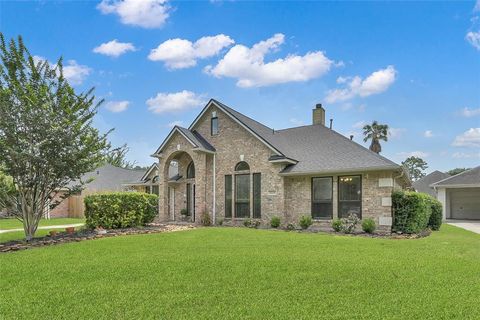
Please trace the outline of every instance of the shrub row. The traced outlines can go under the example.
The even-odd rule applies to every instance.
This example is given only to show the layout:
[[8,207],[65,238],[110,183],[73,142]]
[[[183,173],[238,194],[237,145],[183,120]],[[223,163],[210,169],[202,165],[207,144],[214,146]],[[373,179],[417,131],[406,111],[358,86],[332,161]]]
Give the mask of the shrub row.
[[408,191],[396,191],[392,193],[393,221],[392,231],[406,233],[418,233],[430,227],[433,230],[439,230],[442,222],[442,207],[439,201],[426,194]]
[[116,193],[110,193],[89,195],[84,198],[85,208],[86,225],[91,228],[100,227],[108,229],[123,228],[141,226],[153,221],[158,212],[158,196],[153,194],[140,193],[136,192],[118,192]]

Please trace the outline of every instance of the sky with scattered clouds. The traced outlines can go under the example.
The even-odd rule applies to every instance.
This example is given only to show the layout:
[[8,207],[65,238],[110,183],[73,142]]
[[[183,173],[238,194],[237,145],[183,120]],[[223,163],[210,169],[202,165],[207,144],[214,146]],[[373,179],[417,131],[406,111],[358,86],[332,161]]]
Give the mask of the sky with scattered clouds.
[[187,127],[210,98],[215,98],[274,129],[311,124],[311,108],[322,102],[328,119],[333,118],[334,129],[362,144],[362,126],[375,120],[390,125],[389,141],[383,144],[383,155],[399,163],[409,156],[420,156],[429,163],[429,171],[480,165],[480,1],[438,2],[258,2],[224,1],[171,2],[164,0],[105,0],[101,1],[30,1],[0,3],[0,29],[7,39],[21,35],[34,58],[54,62],[63,56],[65,77],[80,92],[95,86],[96,97],[105,99],[94,123],[102,132],[115,128],[110,137],[114,145],[129,144],[129,159],[143,165],[151,164],[154,159],[149,157],[175,125]]

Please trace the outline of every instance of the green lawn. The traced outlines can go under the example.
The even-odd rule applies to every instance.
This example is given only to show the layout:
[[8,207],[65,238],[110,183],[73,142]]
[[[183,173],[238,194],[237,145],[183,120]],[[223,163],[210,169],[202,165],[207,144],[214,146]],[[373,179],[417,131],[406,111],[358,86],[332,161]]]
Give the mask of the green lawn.
[[427,238],[412,240],[393,240],[306,233],[266,231],[241,228],[207,228],[172,233],[128,236],[81,242],[0,255],[0,314],[5,319],[33,319],[56,318],[87,319],[142,319],[146,318],[167,319],[246,319],[305,319],[309,318],[350,319],[480,319],[480,236],[451,226],[443,226],[441,231]]
[[[48,220],[46,219],[42,219],[39,224],[39,226],[45,226],[62,225],[71,224],[84,223],[86,219],[72,218],[53,218]],[[7,230],[14,229],[23,228],[22,221],[21,223],[18,219],[12,218],[8,218],[10,219],[0,219],[0,230]]]

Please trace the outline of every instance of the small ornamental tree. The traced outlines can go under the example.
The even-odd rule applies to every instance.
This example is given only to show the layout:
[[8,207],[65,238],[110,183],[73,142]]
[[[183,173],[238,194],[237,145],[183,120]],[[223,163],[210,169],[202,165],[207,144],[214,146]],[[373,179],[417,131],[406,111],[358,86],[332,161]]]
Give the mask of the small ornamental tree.
[[[62,59],[52,66],[46,61],[35,61],[25,46],[20,36],[17,41],[12,39],[8,45],[0,32],[0,164],[4,173],[13,179],[14,192],[6,192],[11,209],[11,213],[22,221],[27,241],[34,236],[40,219],[48,206],[53,207],[57,204],[52,202],[60,189],[64,189],[73,181],[78,181],[84,173],[91,171],[104,161],[104,156],[109,147],[106,137],[108,133],[102,135],[91,124],[101,101],[96,103],[91,89],[84,93],[77,94],[63,76]],[[76,192],[81,186],[80,184],[68,190]]]

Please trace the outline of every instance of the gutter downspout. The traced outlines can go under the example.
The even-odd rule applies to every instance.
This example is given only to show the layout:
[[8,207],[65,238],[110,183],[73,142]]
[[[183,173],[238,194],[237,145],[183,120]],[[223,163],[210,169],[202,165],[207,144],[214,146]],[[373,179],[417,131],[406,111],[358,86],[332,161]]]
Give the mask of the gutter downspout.
[[212,211],[213,221],[214,226],[216,222],[216,155],[214,152],[213,157],[213,198]]

